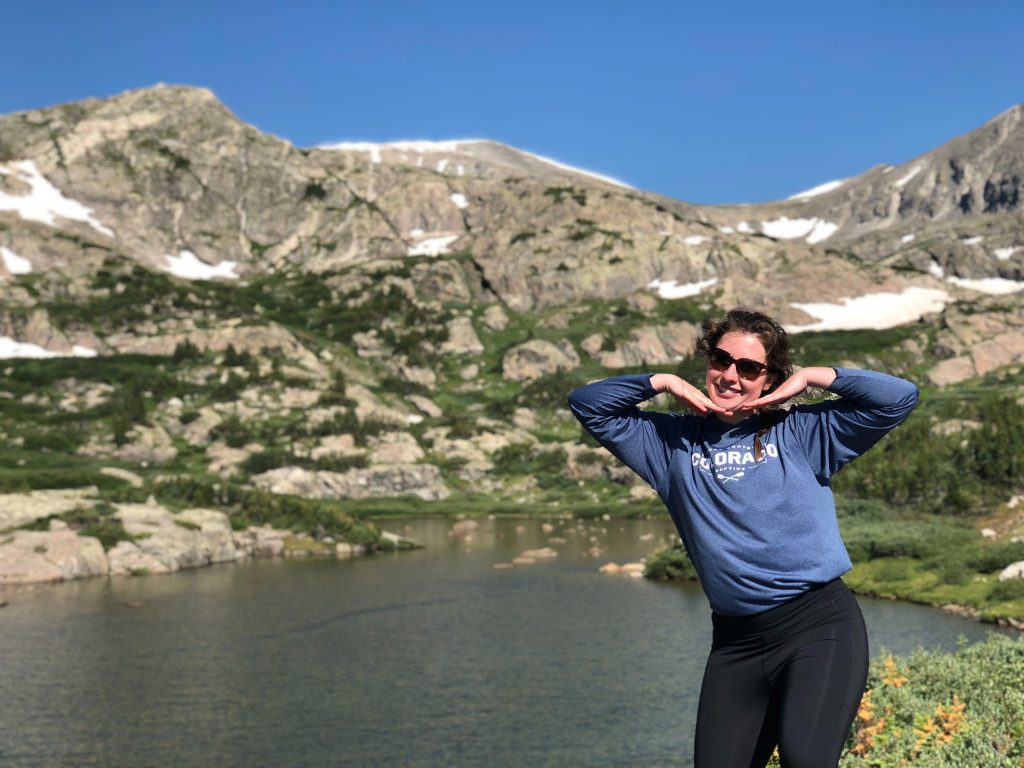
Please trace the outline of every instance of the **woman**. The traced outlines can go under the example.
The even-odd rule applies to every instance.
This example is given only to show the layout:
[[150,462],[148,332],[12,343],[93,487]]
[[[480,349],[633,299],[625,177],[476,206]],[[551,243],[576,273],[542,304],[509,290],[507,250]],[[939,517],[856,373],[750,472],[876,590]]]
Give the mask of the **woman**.
[[[724,320],[705,320],[696,351],[708,359],[704,392],[675,375],[664,373],[622,376],[584,386],[570,395],[570,407],[590,434],[655,488],[670,512],[712,607],[713,641],[701,689],[695,739],[695,768],[745,768],[765,765],[777,744],[786,768],[836,766],[865,687],[868,660],[866,631],[856,600],[839,577],[852,567],[839,533],[829,478],[908,417],[919,393],[912,383],[881,373],[841,368],[804,368],[794,373],[787,333],[767,315],[734,309]],[[640,411],[636,405],[665,391],[697,416]],[[796,397],[810,386],[829,390],[840,398],[783,410],[762,410]]]

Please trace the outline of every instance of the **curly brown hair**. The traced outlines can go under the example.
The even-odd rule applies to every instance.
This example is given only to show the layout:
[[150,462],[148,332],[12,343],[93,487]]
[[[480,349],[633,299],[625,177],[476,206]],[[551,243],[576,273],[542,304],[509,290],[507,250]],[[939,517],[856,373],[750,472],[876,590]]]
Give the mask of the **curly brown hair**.
[[707,358],[725,334],[735,332],[754,334],[758,337],[766,351],[766,362],[768,369],[774,376],[774,380],[766,392],[771,392],[793,374],[793,356],[787,333],[778,323],[768,316],[756,311],[736,308],[729,311],[724,319],[708,317],[702,323],[702,336],[696,341],[696,354]]

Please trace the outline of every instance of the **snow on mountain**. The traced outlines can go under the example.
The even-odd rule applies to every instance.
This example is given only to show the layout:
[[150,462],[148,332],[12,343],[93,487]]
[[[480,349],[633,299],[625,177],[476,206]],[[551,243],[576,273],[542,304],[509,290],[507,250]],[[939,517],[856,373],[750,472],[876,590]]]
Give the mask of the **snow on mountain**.
[[99,222],[92,214],[92,209],[75,200],[65,197],[38,169],[32,160],[11,162],[0,166],[0,175],[11,176],[29,186],[29,193],[24,195],[14,194],[0,191],[0,211],[15,211],[23,219],[41,222],[51,226],[55,225],[56,219],[60,218],[84,222],[106,236],[113,237],[113,231]]
[[840,187],[844,182],[844,180],[833,180],[796,194],[788,198],[790,200],[796,200],[808,198],[824,194]]
[[[424,155],[433,154],[462,155],[468,157],[475,157],[474,149],[486,145],[503,148],[507,150],[543,163],[560,170],[593,178],[603,182],[628,189],[635,188],[615,178],[563,163],[557,160],[485,139],[464,139],[439,141],[411,140],[382,143],[362,142],[332,142],[319,145],[318,149],[365,152],[370,153],[371,163],[378,164],[384,161],[382,152],[400,152]],[[450,159],[443,159],[438,162],[437,171],[443,174],[450,164]],[[463,175],[464,171],[463,166],[457,166],[458,175]],[[422,167],[423,163],[418,158],[417,166]]]

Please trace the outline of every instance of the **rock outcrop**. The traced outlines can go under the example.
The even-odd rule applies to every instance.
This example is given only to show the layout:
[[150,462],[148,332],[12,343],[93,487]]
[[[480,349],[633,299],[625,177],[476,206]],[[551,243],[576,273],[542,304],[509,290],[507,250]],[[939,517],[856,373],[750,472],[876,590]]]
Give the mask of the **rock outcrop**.
[[450,494],[437,467],[429,464],[395,464],[391,465],[352,469],[344,473],[310,470],[298,467],[285,467],[269,471],[252,477],[252,482],[256,487],[275,493],[322,499],[356,499],[410,495],[426,500],[437,500],[446,498]]

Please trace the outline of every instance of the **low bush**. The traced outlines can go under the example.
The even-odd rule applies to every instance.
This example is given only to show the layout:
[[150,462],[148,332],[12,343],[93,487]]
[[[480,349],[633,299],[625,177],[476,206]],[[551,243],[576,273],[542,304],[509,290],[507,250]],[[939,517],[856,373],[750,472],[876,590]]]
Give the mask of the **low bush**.
[[867,686],[840,764],[841,768],[942,768],[1013,768],[1024,764],[1024,639],[992,634],[985,642],[961,647],[954,653],[919,650],[907,658],[896,659],[885,653],[871,663]]
[[685,548],[681,543],[662,549],[647,559],[644,576],[648,578],[660,580],[698,580],[697,572]]

